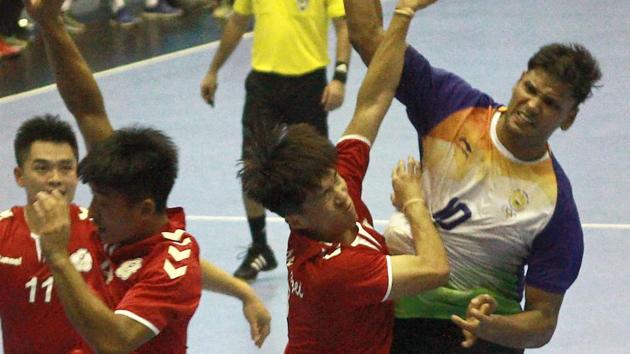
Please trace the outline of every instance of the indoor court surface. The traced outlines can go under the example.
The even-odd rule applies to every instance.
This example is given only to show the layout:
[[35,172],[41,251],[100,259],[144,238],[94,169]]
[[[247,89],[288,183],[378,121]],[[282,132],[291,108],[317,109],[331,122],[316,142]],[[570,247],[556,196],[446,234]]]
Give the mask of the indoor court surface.
[[[526,67],[527,59],[542,45],[556,41],[583,43],[600,62],[603,74],[602,87],[583,105],[572,129],[554,134],[552,149],[570,179],[584,228],[585,252],[580,277],[566,294],[555,336],[547,346],[527,353],[572,354],[630,354],[630,272],[630,107],[628,100],[630,81],[630,1],[534,0],[504,1],[443,0],[416,15],[407,39],[435,65],[455,72],[499,101],[508,103],[513,85]],[[231,273],[241,261],[237,257],[249,244],[249,232],[245,220],[236,173],[241,143],[241,111],[244,99],[244,81],[249,68],[252,38],[248,34],[221,71],[215,107],[211,108],[200,99],[199,84],[217,47],[216,42],[190,48],[101,72],[96,75],[114,128],[137,123],[157,127],[172,136],[180,148],[180,174],[170,200],[170,206],[184,206],[188,215],[188,230],[199,240],[203,256]],[[282,353],[286,342],[287,287],[286,268],[281,264],[276,270],[260,274],[253,286],[273,314],[272,331],[262,349],[257,349],[251,341],[239,302],[227,297],[206,292],[189,329],[189,353]],[[389,200],[391,189],[390,172],[397,160],[418,154],[416,133],[407,119],[402,105],[394,101],[377,138],[363,194],[380,231],[393,210]],[[21,122],[35,115],[51,112],[72,120],[55,87],[50,85],[0,98],[0,194],[1,210],[25,202],[25,193],[14,184],[12,140]],[[345,104],[329,116],[331,139],[337,141],[352,114],[357,91],[366,69],[355,52],[351,63]],[[269,214],[267,232],[269,240],[279,260],[284,258],[288,228],[281,219]],[[89,189],[81,185],[77,194],[78,203],[88,205],[90,198]],[[396,1],[384,1],[385,23],[389,22]],[[181,36],[182,41],[195,36]]]

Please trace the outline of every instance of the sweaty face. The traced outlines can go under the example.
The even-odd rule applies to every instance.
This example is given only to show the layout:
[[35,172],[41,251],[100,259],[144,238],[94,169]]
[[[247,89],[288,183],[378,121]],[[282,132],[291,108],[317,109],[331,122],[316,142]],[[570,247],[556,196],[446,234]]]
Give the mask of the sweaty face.
[[534,69],[524,73],[514,87],[512,96],[509,105],[498,126],[500,140],[509,147],[513,144],[521,146],[526,145],[540,149],[545,147],[548,139],[555,130],[559,127],[566,129],[571,125],[577,113],[577,108],[574,100],[571,96],[570,87],[556,80],[540,69]]
[[15,168],[15,175],[17,183],[26,190],[29,205],[36,200],[37,193],[43,191],[52,192],[54,189],[60,191],[65,197],[68,203],[72,202],[78,181],[77,172],[77,161],[72,148],[69,144],[43,141],[35,141],[31,146],[28,155],[22,165],[24,166]]
[[335,242],[340,241],[339,236],[345,232],[351,232],[354,228],[357,216],[353,202],[348,193],[347,186],[345,180],[339,175],[335,169],[330,169],[329,173],[322,178],[320,189],[311,195],[304,203],[302,217],[306,222],[306,229],[315,237],[322,241],[331,242]]
[[133,240],[139,230],[138,203],[132,203],[123,195],[113,190],[90,184],[93,196],[89,210],[89,215],[93,220],[98,229],[101,240],[106,243],[113,244]]

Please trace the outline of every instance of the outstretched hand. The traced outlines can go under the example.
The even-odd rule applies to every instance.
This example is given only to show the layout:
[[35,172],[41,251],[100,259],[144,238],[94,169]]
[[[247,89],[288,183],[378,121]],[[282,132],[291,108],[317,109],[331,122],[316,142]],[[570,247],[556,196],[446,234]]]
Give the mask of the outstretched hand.
[[25,0],[26,9],[29,15],[36,21],[40,23],[48,21],[56,20],[59,18],[61,11],[61,7],[64,1],[65,0]]
[[491,295],[485,294],[477,296],[470,301],[468,306],[465,320],[455,314],[451,318],[454,323],[461,328],[464,336],[464,341],[460,344],[465,348],[469,348],[473,346],[477,340],[477,338],[481,336],[491,327],[492,319],[491,315],[496,311],[497,303],[495,299]]
[[404,212],[405,206],[414,201],[420,200],[424,201],[423,189],[422,191],[421,180],[422,172],[420,162],[410,156],[406,164],[403,160],[400,160],[392,172],[392,184],[394,191],[391,198],[393,204],[399,211]]

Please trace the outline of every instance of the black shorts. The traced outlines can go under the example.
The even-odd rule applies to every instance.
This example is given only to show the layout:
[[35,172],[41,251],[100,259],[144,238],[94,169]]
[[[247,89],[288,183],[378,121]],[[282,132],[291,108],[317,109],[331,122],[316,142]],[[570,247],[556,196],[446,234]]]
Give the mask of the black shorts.
[[255,127],[272,127],[280,123],[292,124],[301,123],[307,123],[313,125],[323,136],[328,136],[327,113],[323,108],[321,100],[326,84],[326,70],[324,68],[299,76],[286,76],[254,71],[250,72],[245,82],[246,96],[242,119],[243,129],[243,148],[247,145],[248,136],[247,132]]
[[524,349],[518,349],[508,348],[492,343],[478,339],[475,345],[471,348],[466,349],[461,347],[461,343],[464,339],[461,329],[449,320],[417,318],[413,319],[400,319],[396,318],[394,325],[394,336],[392,347],[391,354],[520,354],[524,353]]

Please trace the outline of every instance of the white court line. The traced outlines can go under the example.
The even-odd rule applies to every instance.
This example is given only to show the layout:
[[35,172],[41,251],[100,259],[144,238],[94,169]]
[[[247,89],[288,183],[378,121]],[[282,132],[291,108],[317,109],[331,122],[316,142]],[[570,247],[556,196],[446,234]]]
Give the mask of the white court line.
[[[196,221],[219,222],[246,222],[246,218],[243,216],[215,216],[193,215],[187,215],[186,218],[187,220]],[[630,230],[630,224],[618,224],[596,223],[583,223],[582,226],[585,229],[607,229],[626,230]],[[266,221],[273,223],[285,223],[284,219],[279,217],[267,217]],[[375,225],[386,225],[389,220],[379,219],[375,219],[374,222]]]
[[[217,40],[212,42],[154,57],[136,62],[116,67],[110,69],[95,73],[94,77],[98,79],[106,77],[131,70],[159,63],[173,59],[205,51],[216,48],[219,44],[219,40]],[[8,103],[27,98],[52,91],[56,89],[56,84],[51,84],[42,87],[16,94],[0,98],[0,104]],[[249,32],[243,35],[243,39],[253,38],[253,32]],[[210,56],[208,60],[212,59]]]

